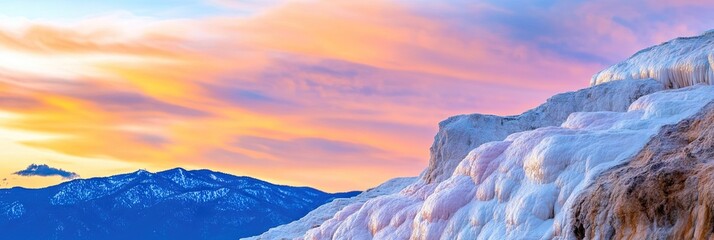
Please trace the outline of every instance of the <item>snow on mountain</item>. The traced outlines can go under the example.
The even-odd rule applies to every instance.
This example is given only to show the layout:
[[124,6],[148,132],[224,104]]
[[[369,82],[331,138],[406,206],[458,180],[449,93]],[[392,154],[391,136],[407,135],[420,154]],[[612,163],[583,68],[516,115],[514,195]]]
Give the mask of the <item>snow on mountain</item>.
[[666,88],[677,88],[694,85],[698,83],[714,84],[714,29],[701,35],[692,37],[682,37],[639,51],[626,60],[601,71],[593,76],[591,81],[591,85],[595,85],[610,81],[628,79],[647,79],[651,78],[662,82]]
[[410,178],[398,178],[392,179],[374,188],[368,190],[356,196],[349,198],[336,199],[315,209],[300,219],[287,224],[272,228],[268,231],[258,236],[243,239],[247,240],[264,240],[287,239],[292,239],[300,236],[310,229],[317,227],[325,221],[331,218],[339,211],[345,208],[359,208],[368,200],[379,196],[396,193],[405,187],[415,182],[416,177]]
[[354,197],[358,192],[330,194],[311,188],[274,185],[260,180],[204,170],[189,171],[178,168],[156,173],[141,170],[133,173],[102,178],[80,179],[41,189],[30,189],[16,188],[0,190],[0,227],[3,236],[15,239],[232,239],[259,234],[272,227],[298,219],[313,209],[336,198]]
[[25,214],[25,210],[24,205],[16,201],[9,203],[0,203],[2,207],[0,207],[0,212],[4,218],[11,219],[16,219],[20,217]]

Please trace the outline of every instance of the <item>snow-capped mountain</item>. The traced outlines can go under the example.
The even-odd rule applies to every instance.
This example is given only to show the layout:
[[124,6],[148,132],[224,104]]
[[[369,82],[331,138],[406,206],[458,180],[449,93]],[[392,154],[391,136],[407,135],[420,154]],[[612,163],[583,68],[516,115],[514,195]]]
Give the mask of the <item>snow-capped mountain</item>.
[[[431,151],[430,165],[421,176],[399,191],[352,203],[333,214],[331,218],[313,226],[301,234],[278,232],[263,239],[419,239],[423,240],[456,239],[708,239],[714,238],[714,206],[711,176],[714,162],[714,86],[707,86],[714,80],[714,31],[696,37],[680,38],[640,51],[624,62],[615,65],[593,76],[592,87],[575,92],[556,95],[544,104],[519,116],[502,117],[478,114],[455,116],[442,122]],[[319,211],[308,215],[320,215]]]
[[338,198],[349,198],[360,193],[354,192],[331,194],[307,187],[282,186],[247,177],[239,177],[223,173],[206,170],[186,170],[177,168],[161,172],[153,173],[142,170],[133,173],[100,178],[80,179],[41,189],[12,188],[0,190],[0,227],[3,239],[76,239],[233,239],[258,234],[272,227],[295,220],[317,207]]

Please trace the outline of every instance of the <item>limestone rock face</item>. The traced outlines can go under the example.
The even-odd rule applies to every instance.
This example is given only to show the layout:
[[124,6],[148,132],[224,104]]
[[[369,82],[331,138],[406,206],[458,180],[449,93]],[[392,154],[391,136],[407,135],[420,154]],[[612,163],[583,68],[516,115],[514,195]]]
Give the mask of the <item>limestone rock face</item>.
[[429,166],[419,177],[402,189],[343,207],[328,219],[293,239],[343,239],[347,240],[394,239],[426,240],[455,239],[714,239],[714,96],[713,79],[714,30],[697,37],[680,38],[640,51],[625,61],[602,71],[593,77],[590,88],[556,95],[540,106],[517,116],[499,116],[476,114],[454,116],[440,123],[431,151]]
[[502,140],[485,143],[470,151],[445,180],[438,182],[417,181],[398,193],[376,197],[355,208],[347,207],[319,226],[308,231],[301,239],[412,239],[417,240],[450,239],[568,239],[577,238],[573,209],[574,204],[585,188],[593,184],[602,173],[627,163],[643,149],[653,136],[659,134],[663,126],[675,124],[696,114],[707,104],[714,101],[714,86],[693,86],[681,89],[661,91],[640,97],[630,105],[627,112],[615,112],[607,111],[571,113],[565,122],[558,126],[550,126],[514,133]]
[[701,113],[677,124],[667,126],[647,144],[645,148],[627,164],[607,172],[601,176],[578,197],[572,211],[574,213],[572,235],[578,239],[712,239],[714,235],[714,104],[710,104]]
[[553,96],[543,104],[520,115],[503,117],[501,116],[478,114],[460,115],[451,117],[439,124],[439,130],[430,149],[430,156],[429,165],[422,175],[423,179],[428,183],[439,182],[449,177],[459,163],[467,154],[471,150],[486,142],[501,140],[512,133],[525,131],[548,126],[557,126],[564,122],[571,113],[578,112],[587,112],[606,111],[625,112],[630,104],[640,97],[663,89],[663,85],[653,80],[643,81],[620,81],[599,85],[573,92],[564,93]]

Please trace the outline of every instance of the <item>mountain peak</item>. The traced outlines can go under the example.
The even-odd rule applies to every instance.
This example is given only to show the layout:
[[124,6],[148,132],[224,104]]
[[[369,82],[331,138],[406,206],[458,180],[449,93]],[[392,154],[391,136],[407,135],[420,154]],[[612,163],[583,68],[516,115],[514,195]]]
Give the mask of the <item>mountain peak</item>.
[[141,176],[150,176],[154,174],[144,169],[140,169],[132,173],[132,175]]
[[174,168],[158,172],[156,173],[158,174],[171,173],[186,174],[184,173],[188,172],[190,171],[180,167],[175,167],[177,168]]

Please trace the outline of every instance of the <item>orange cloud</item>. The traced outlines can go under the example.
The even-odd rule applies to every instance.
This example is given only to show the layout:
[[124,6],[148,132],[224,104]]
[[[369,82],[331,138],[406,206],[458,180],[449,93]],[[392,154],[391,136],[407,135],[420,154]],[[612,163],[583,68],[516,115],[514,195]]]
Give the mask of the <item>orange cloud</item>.
[[[631,52],[661,37],[661,31],[640,32],[627,24],[647,22],[638,14],[625,15],[626,10],[610,11],[610,3],[573,5],[559,3],[549,7],[490,2],[475,4],[464,1],[418,4],[400,1],[292,1],[256,6],[237,5],[231,1],[214,1],[224,7],[258,9],[253,14],[179,19],[150,19],[122,13],[58,23],[31,20],[3,21],[0,28],[0,110],[15,117],[0,118],[0,131],[30,133],[44,137],[27,138],[15,133],[6,145],[23,152],[13,166],[27,166],[33,156],[45,156],[43,151],[52,150],[52,166],[67,167],[86,177],[123,172],[133,168],[159,169],[172,167],[209,168],[289,184],[314,186],[328,190],[365,189],[392,177],[418,174],[426,164],[428,149],[438,121],[450,115],[473,112],[514,114],[536,105],[554,93],[586,86],[590,75],[611,59],[604,56]],[[685,25],[680,32],[690,32],[698,26]],[[77,168],[87,161],[97,161],[85,169]]]

